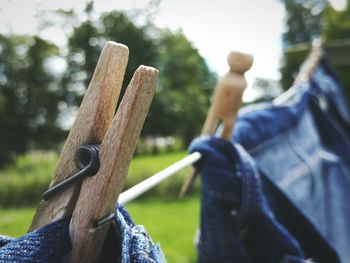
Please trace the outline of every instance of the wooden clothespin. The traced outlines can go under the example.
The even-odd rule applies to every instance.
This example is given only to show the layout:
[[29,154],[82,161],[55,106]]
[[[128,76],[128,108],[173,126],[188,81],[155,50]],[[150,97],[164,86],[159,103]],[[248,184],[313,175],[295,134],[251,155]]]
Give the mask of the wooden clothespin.
[[304,81],[307,81],[314,70],[317,66],[320,60],[324,54],[323,46],[323,40],[321,39],[315,39],[312,44],[312,47],[306,60],[301,67],[301,68],[293,84],[294,85],[298,84]]
[[283,104],[296,93],[298,88],[297,89],[298,85],[299,84],[303,82],[308,81],[311,75],[314,71],[324,54],[324,48],[323,50],[324,41],[321,39],[315,39],[312,44],[311,50],[310,51],[306,59],[300,68],[299,72],[293,83],[293,86],[283,93],[274,99],[273,102],[275,105],[279,105]]
[[[70,178],[79,171],[75,163],[75,155],[78,148],[83,144],[100,144],[99,151],[99,169],[95,175],[87,177],[82,181],[78,181],[50,197],[47,201],[42,200],[38,207],[31,226],[30,231],[59,219],[72,216],[70,224],[70,234],[72,245],[72,250],[70,256],[66,258],[68,262],[98,262],[103,243],[108,229],[108,224],[95,229],[94,222],[102,218],[111,212],[121,191],[135,147],[155,91],[155,87],[158,71],[152,67],[141,66],[136,70],[116,113],[115,111],[123,80],[129,52],[126,46],[112,42],[108,42],[103,49],[88,89],[82,102],[76,119],[66,141],[56,168],[53,181],[50,186],[51,189],[58,184]],[[89,156],[83,157],[81,161],[89,163]]]
[[[243,93],[247,85],[247,83],[244,75],[246,71],[250,69],[253,63],[253,55],[237,52],[231,52],[228,56],[229,71],[220,78],[215,88],[213,97],[201,135],[213,135],[221,121],[223,125],[221,135],[221,137],[227,140],[231,139],[234,126],[240,106],[241,106]],[[183,196],[186,194],[193,183],[196,176],[196,171],[192,171],[185,179],[179,196]]]

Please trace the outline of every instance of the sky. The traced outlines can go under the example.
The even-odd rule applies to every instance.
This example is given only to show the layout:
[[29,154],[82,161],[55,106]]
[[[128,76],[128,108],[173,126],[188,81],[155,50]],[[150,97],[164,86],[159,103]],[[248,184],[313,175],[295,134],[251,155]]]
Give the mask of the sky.
[[[254,55],[255,60],[254,65],[247,75],[248,81],[252,81],[256,77],[279,79],[278,68],[281,51],[281,35],[283,28],[284,7],[275,0],[208,0],[204,1],[194,0],[162,0],[154,22],[158,27],[166,27],[174,30],[181,29],[188,39],[192,41],[194,45],[205,59],[210,67],[220,75],[229,69],[226,60],[227,54],[233,50],[250,53]],[[36,33],[36,14],[41,10],[54,10],[60,8],[72,8],[83,9],[86,1],[78,0],[62,0],[58,1],[50,0],[0,0],[0,32],[27,33]],[[142,8],[148,5],[149,0],[97,0],[94,8],[99,12],[115,10],[130,10],[134,8]],[[59,32],[47,32],[44,36],[61,45],[63,37]]]
[[[211,69],[221,75],[228,70],[226,59],[229,52],[234,50],[254,54],[254,63],[252,69],[246,74],[249,85],[257,77],[280,80],[279,68],[282,49],[281,35],[284,29],[283,20],[285,16],[284,6],[278,0],[208,0],[204,1],[194,0],[160,0],[160,6],[153,22],[159,27],[165,27],[175,30],[181,29],[206,60]],[[87,0],[0,0],[0,33],[37,33],[37,22],[36,17],[41,10],[50,10],[74,8],[81,11],[85,6]],[[151,0],[99,0],[94,2],[95,10],[101,12],[114,10],[127,11],[137,8],[145,8]],[[64,33],[56,28],[42,32],[43,37],[47,38],[60,45],[64,44]],[[330,0],[334,7],[341,8],[345,5],[346,0]],[[251,95],[249,91],[244,95]]]

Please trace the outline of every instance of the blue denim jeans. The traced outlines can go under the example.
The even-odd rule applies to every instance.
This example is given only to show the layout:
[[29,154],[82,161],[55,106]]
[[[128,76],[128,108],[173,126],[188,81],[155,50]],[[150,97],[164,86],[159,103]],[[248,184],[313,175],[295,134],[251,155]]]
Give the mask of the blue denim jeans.
[[[222,139],[213,137],[202,137],[194,141],[190,147],[190,152],[198,151],[202,153],[203,157],[196,165],[201,174],[202,188],[200,236],[198,246],[199,262],[272,262],[304,262],[305,258],[321,259],[316,262],[338,262],[337,256],[313,227],[282,194],[274,187],[268,196],[264,193],[272,186],[267,182],[262,182],[253,160],[240,145],[235,145]],[[291,230],[299,237],[306,235],[314,241],[312,247],[302,247],[301,243],[294,237],[292,232],[279,222],[278,218],[270,206],[268,198],[277,198],[275,206],[277,213],[285,209],[290,212],[284,222],[288,223],[292,222]]]
[[315,226],[330,244],[335,248],[343,262],[350,262],[350,208],[349,204],[350,192],[350,141],[349,116],[339,84],[326,62],[322,61],[309,81],[303,83],[295,88],[297,92],[281,105],[271,104],[242,110],[235,127],[234,141],[240,143],[256,161],[259,171],[264,174],[286,194],[300,210]]
[[[19,238],[13,238],[0,235],[0,263],[55,263],[61,262],[63,258],[71,249],[71,245],[69,235],[69,225],[70,219],[64,219],[45,226]],[[115,220],[118,232],[121,236],[118,236],[112,226],[108,234],[104,247],[102,255],[101,262],[143,263],[156,262],[166,262],[159,246],[154,244],[144,227],[139,225],[135,225],[127,212],[121,205],[116,208],[116,216]]]

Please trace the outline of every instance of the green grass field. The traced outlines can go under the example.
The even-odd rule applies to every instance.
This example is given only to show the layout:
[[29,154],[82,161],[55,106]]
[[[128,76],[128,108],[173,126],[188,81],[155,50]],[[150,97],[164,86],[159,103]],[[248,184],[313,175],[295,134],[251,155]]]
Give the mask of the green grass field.
[[[14,164],[0,171],[0,207],[6,207],[31,206],[35,205],[40,201],[42,194],[48,187],[51,181],[57,160],[57,154],[50,152],[46,153],[38,152],[26,155],[20,156]],[[146,156],[139,156],[133,159],[130,166],[128,176],[124,186],[124,190],[151,176],[187,155],[186,151],[158,155]],[[165,181],[147,193],[146,196],[166,196],[175,197],[178,193],[185,175],[189,171],[186,169],[176,175]]]
[[[160,243],[168,262],[195,262],[196,256],[193,240],[199,221],[199,204],[198,191],[185,199],[180,199],[176,197],[180,189],[184,175],[188,173],[187,169],[163,182],[149,192],[128,204],[127,208],[135,222],[146,227],[154,241]],[[41,198],[42,193],[48,186],[57,161],[57,154],[51,153],[36,153],[19,157],[16,163],[0,172],[0,234],[18,237],[26,233],[35,211],[36,204]],[[184,157],[187,153],[185,151],[151,156],[138,156],[131,163],[124,190],[136,184]]]
[[131,203],[127,207],[135,222],[145,226],[154,240],[160,243],[168,262],[195,262],[196,256],[193,239],[199,224],[199,200],[195,196],[188,199],[176,200],[159,200],[155,199]]
[[[161,198],[148,198],[145,200],[135,201],[128,204],[127,209],[136,223],[144,225],[155,242],[159,242],[168,262],[185,263],[196,261],[196,254],[193,242],[194,237],[199,221],[199,199],[195,196],[184,199],[174,199],[166,198],[166,201]],[[21,208],[15,209],[12,208],[8,209],[0,209],[0,233],[17,237],[25,234],[28,228],[35,211],[35,208]]]

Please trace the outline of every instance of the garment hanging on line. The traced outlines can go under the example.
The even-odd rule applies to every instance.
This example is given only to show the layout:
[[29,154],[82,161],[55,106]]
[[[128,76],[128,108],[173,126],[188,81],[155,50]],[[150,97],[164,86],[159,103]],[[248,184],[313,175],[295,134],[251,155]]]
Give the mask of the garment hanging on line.
[[281,104],[272,104],[262,107],[254,106],[241,111],[235,127],[234,140],[242,145],[249,152],[256,162],[260,171],[278,186],[312,222],[327,240],[336,250],[341,258],[342,262],[350,262],[350,208],[348,204],[350,189],[350,142],[349,115],[339,83],[324,58],[320,63],[307,81],[297,85],[294,89],[294,94]]
[[[302,68],[300,74],[303,77],[298,77],[298,79],[306,79],[312,72],[314,75],[321,74],[319,69],[313,72],[310,70],[316,67],[318,63],[321,63],[330,76],[322,79],[322,86],[326,86],[322,89],[331,96],[334,95],[334,101],[338,106],[341,117],[340,119],[343,119],[350,123],[350,117],[343,98],[339,94],[338,90],[340,85],[336,79],[332,70],[322,57],[323,51],[318,42],[313,48],[313,49],[309,57]],[[200,152],[195,152],[161,171],[137,185],[129,189],[120,195],[119,200],[122,204],[130,201],[137,197],[167,178],[173,175],[182,169],[198,161],[201,157]],[[285,102],[289,98],[299,89],[294,86],[277,98],[274,102],[276,104]],[[216,133],[221,135],[222,128],[222,124]],[[260,103],[258,107],[262,107]],[[257,109],[257,106],[253,107]],[[303,71],[305,68],[306,72]]]
[[[335,105],[337,105],[337,111],[333,110],[332,114],[339,115],[337,119],[341,122],[346,122],[350,123],[350,116],[346,105],[343,98],[339,82],[334,75],[334,73],[324,58],[320,57],[318,60],[321,66],[311,74],[311,78],[319,82],[320,86],[325,94],[332,99]],[[161,171],[121,194],[119,198],[120,203],[124,204],[136,198],[169,177],[175,174],[182,169],[197,162],[201,158],[201,154],[199,152],[195,152]],[[293,87],[276,99],[274,104],[283,103],[287,101],[300,90],[299,85]],[[264,104],[260,103],[260,104],[245,108],[246,109],[241,110],[241,116],[242,113],[252,109],[265,108],[269,104]],[[221,134],[221,125],[216,133]]]
[[[54,263],[62,262],[63,257],[67,255],[71,250],[71,246],[69,234],[69,229],[70,217],[47,225],[19,238],[13,238],[0,235],[0,263]],[[161,263],[166,261],[159,245],[154,243],[143,226],[139,225],[135,225],[129,214],[121,205],[116,208],[116,216],[114,219],[115,224],[111,224],[104,246],[100,262],[107,263],[109,262],[114,263],[118,262],[125,263],[137,262],[142,263],[157,262]]]
[[[200,233],[198,244],[198,257],[200,263],[213,262],[263,262],[267,263],[288,262],[305,262],[306,259],[311,258],[317,262],[339,262],[336,254],[324,239],[313,226],[276,187],[265,180],[262,182],[254,161],[240,145],[234,145],[230,142],[215,137],[207,138],[202,137],[194,141],[189,148],[191,152],[199,151],[203,157],[196,165],[200,172],[202,184],[201,213]],[[280,221],[279,216],[288,213],[288,220]],[[269,206],[272,201],[273,207]]]
[[[5,238],[1,240],[3,241],[2,242],[4,243],[7,242],[5,243],[9,242],[9,239]],[[10,243],[12,243],[11,241]],[[341,113],[340,114],[341,116]],[[338,117],[339,117],[339,116],[338,115]],[[0,241],[0,243],[1,243],[1,242]],[[6,244],[6,246],[7,246],[7,245]]]

